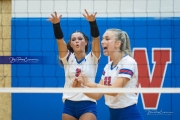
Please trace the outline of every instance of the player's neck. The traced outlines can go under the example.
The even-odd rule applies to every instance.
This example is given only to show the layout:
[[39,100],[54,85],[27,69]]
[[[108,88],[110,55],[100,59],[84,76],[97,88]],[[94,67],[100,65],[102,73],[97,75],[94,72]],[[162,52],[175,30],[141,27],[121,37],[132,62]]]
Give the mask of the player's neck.
[[113,62],[113,63],[112,67],[117,65],[122,58],[124,57],[124,53],[116,53],[118,54],[114,54],[111,58]]
[[74,54],[77,60],[79,61],[83,59],[84,58],[85,58],[86,53],[84,52],[75,52]]

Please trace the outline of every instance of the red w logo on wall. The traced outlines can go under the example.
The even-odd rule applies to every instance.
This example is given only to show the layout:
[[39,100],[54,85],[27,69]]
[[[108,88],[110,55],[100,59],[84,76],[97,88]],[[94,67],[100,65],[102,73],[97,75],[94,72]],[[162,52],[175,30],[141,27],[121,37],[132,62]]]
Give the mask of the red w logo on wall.
[[[165,76],[168,63],[171,63],[171,49],[169,48],[162,48],[152,49],[152,58],[153,68],[151,72],[150,71],[149,62],[146,48],[139,48],[141,49],[135,48],[134,51],[134,57],[138,65],[138,76],[139,84],[141,88],[145,87],[154,88],[152,87],[161,88],[163,85]],[[160,93],[151,93],[153,94],[142,93],[141,96],[143,102],[144,108],[145,109],[157,109],[159,101],[160,95]]]

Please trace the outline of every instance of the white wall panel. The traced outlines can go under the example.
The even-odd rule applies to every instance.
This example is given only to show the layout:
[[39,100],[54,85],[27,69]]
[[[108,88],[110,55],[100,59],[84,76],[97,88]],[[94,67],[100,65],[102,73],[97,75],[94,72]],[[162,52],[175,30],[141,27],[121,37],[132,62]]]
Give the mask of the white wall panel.
[[98,12],[97,18],[98,17],[120,17],[118,16],[125,17],[179,17],[180,15],[180,0],[12,0],[12,7],[13,17],[45,17],[49,16],[52,12],[56,11],[60,14],[61,14],[65,17],[82,17],[82,12],[83,14],[85,7],[90,13],[94,12]]

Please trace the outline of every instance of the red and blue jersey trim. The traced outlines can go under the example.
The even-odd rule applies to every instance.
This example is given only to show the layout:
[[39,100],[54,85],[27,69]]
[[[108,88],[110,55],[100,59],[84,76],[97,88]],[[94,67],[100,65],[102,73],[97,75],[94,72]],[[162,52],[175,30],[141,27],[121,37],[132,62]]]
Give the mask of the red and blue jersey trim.
[[102,75],[105,75],[105,71],[104,72],[103,70]]
[[119,74],[127,74],[131,76],[133,76],[133,74],[134,74],[132,70],[128,69],[121,69],[119,72]]
[[68,63],[69,58],[71,54],[70,50],[66,59]]

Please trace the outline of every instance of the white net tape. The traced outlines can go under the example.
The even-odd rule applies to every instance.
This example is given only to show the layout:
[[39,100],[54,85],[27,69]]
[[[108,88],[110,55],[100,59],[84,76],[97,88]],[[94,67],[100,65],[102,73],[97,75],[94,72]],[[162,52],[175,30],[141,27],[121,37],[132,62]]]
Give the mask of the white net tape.
[[24,88],[22,87],[17,88],[13,87],[14,88],[2,88],[1,86],[0,91],[0,93],[83,93],[81,92],[86,93],[180,93],[180,88],[109,88],[111,89],[103,88],[36,88],[38,87],[34,88],[26,88],[28,87]]

